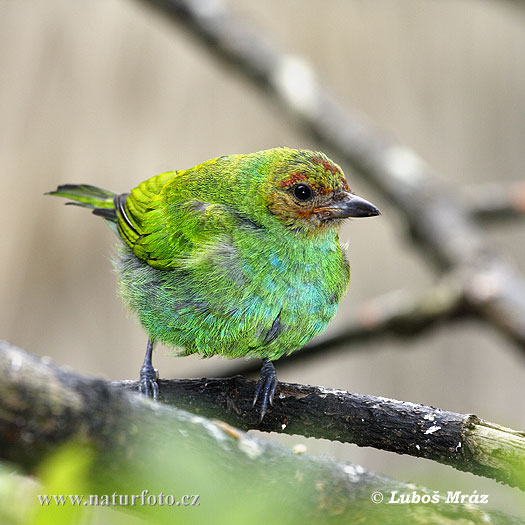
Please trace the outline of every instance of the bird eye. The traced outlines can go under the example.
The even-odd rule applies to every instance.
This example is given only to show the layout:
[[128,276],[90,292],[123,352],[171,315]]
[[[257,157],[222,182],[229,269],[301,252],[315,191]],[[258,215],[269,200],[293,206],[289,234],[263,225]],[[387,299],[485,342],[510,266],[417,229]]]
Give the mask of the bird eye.
[[295,197],[300,201],[305,201],[309,200],[312,196],[313,193],[311,188],[308,186],[304,184],[300,184],[296,186],[295,187],[293,191]]

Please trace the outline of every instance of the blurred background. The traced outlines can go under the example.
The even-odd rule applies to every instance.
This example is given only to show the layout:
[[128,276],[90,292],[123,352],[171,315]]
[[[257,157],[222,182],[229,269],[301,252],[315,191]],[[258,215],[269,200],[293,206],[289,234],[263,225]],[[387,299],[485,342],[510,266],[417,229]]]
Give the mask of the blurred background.
[[[181,26],[171,24],[157,12],[136,1],[6,0],[0,2],[0,169],[1,175],[0,338],[79,371],[109,379],[136,378],[145,352],[146,336],[117,299],[111,261],[115,239],[107,225],[84,210],[64,207],[61,200],[42,196],[59,184],[85,182],[123,193],[151,176],[167,170],[186,168],[218,155],[250,152],[279,145],[319,149],[314,140],[295,126],[272,101],[196,43]],[[487,181],[508,182],[524,180],[525,144],[525,6],[513,1],[361,0],[266,0],[227,0],[228,6],[282,49],[307,58],[341,102],[368,115],[378,125],[414,150],[458,188]],[[389,340],[364,344],[300,365],[277,368],[279,380],[315,384],[427,404],[457,412],[470,413],[515,429],[525,429],[525,362],[521,353],[489,327],[473,321],[447,326],[415,340]],[[329,332],[341,330],[365,300],[394,290],[423,291],[437,277],[406,237],[399,214],[342,162],[353,190],[378,205],[384,213],[380,219],[349,222],[342,230],[342,241],[348,242],[353,281]],[[436,489],[488,492],[490,506],[525,513],[525,497],[516,490],[427,461],[385,452],[293,436],[264,435],[287,444],[305,443],[310,453],[331,455],[401,479]],[[172,358],[167,348],[157,347],[154,363],[162,377],[203,377],[225,372],[236,363],[218,359]],[[490,226],[487,232],[497,250],[525,274],[525,227],[523,223]]]

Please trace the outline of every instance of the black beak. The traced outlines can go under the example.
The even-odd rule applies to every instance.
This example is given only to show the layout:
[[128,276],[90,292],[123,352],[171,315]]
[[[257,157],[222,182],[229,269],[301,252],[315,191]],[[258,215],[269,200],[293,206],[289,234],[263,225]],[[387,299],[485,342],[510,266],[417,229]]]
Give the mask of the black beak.
[[355,218],[376,216],[381,214],[378,208],[371,203],[362,198],[350,193],[345,193],[344,199],[330,203],[328,206],[325,206],[316,210],[322,217],[330,219],[335,218],[346,218],[353,217]]

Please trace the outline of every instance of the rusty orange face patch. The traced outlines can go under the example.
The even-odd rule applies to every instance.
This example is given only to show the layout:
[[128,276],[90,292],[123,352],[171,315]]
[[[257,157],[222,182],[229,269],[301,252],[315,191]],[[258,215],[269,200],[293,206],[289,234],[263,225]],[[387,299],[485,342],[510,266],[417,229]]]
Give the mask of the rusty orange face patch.
[[340,172],[339,168],[329,161],[320,157],[314,157],[312,160],[313,162],[322,166],[324,170],[330,172],[334,175],[338,174]]
[[284,180],[280,183],[281,188],[286,188],[291,186],[297,183],[297,182],[307,180],[308,178],[307,176],[303,174],[298,172],[295,172],[290,174],[289,178]]
[[350,191],[350,189],[346,180],[344,176],[342,176],[341,175],[340,180],[342,184],[342,188],[346,191]]
[[[314,234],[329,228],[337,228],[340,221],[325,221],[326,215],[325,208],[333,202],[338,201],[344,198],[344,194],[350,192],[345,176],[340,167],[320,152],[291,150],[287,162],[277,162],[272,178],[276,185],[267,195],[268,208],[278,219],[290,229],[310,234]],[[306,199],[300,198],[304,191],[310,196]],[[307,185],[312,192],[303,189],[301,185]]]
[[315,211],[314,209],[308,209],[306,210],[295,210],[295,216],[300,219],[307,219],[307,220],[311,218]]
[[[290,174],[288,179],[283,180],[280,184],[281,188],[287,188],[292,186],[301,181],[307,181],[310,186],[321,195],[326,195],[330,193],[331,189],[324,186],[319,186],[314,182],[306,175],[299,172],[294,172]],[[340,180],[344,181],[343,176]]]

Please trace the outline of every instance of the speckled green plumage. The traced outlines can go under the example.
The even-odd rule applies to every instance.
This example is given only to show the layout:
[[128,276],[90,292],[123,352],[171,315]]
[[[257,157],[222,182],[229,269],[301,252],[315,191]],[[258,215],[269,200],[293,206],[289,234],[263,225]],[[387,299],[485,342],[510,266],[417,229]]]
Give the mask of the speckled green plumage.
[[[320,152],[276,148],[251,154],[219,157],[187,170],[164,173],[142,183],[129,194],[117,196],[90,186],[64,185],[52,194],[71,198],[116,224],[121,240],[116,266],[120,280],[120,292],[126,304],[135,311],[150,339],[178,349],[184,354],[221,355],[229,357],[256,356],[274,360],[303,346],[328,325],[349,282],[349,266],[339,244],[338,229],[345,215],[332,211],[350,195],[342,170]],[[294,194],[298,185],[307,185],[313,195],[307,202],[300,202]]]

